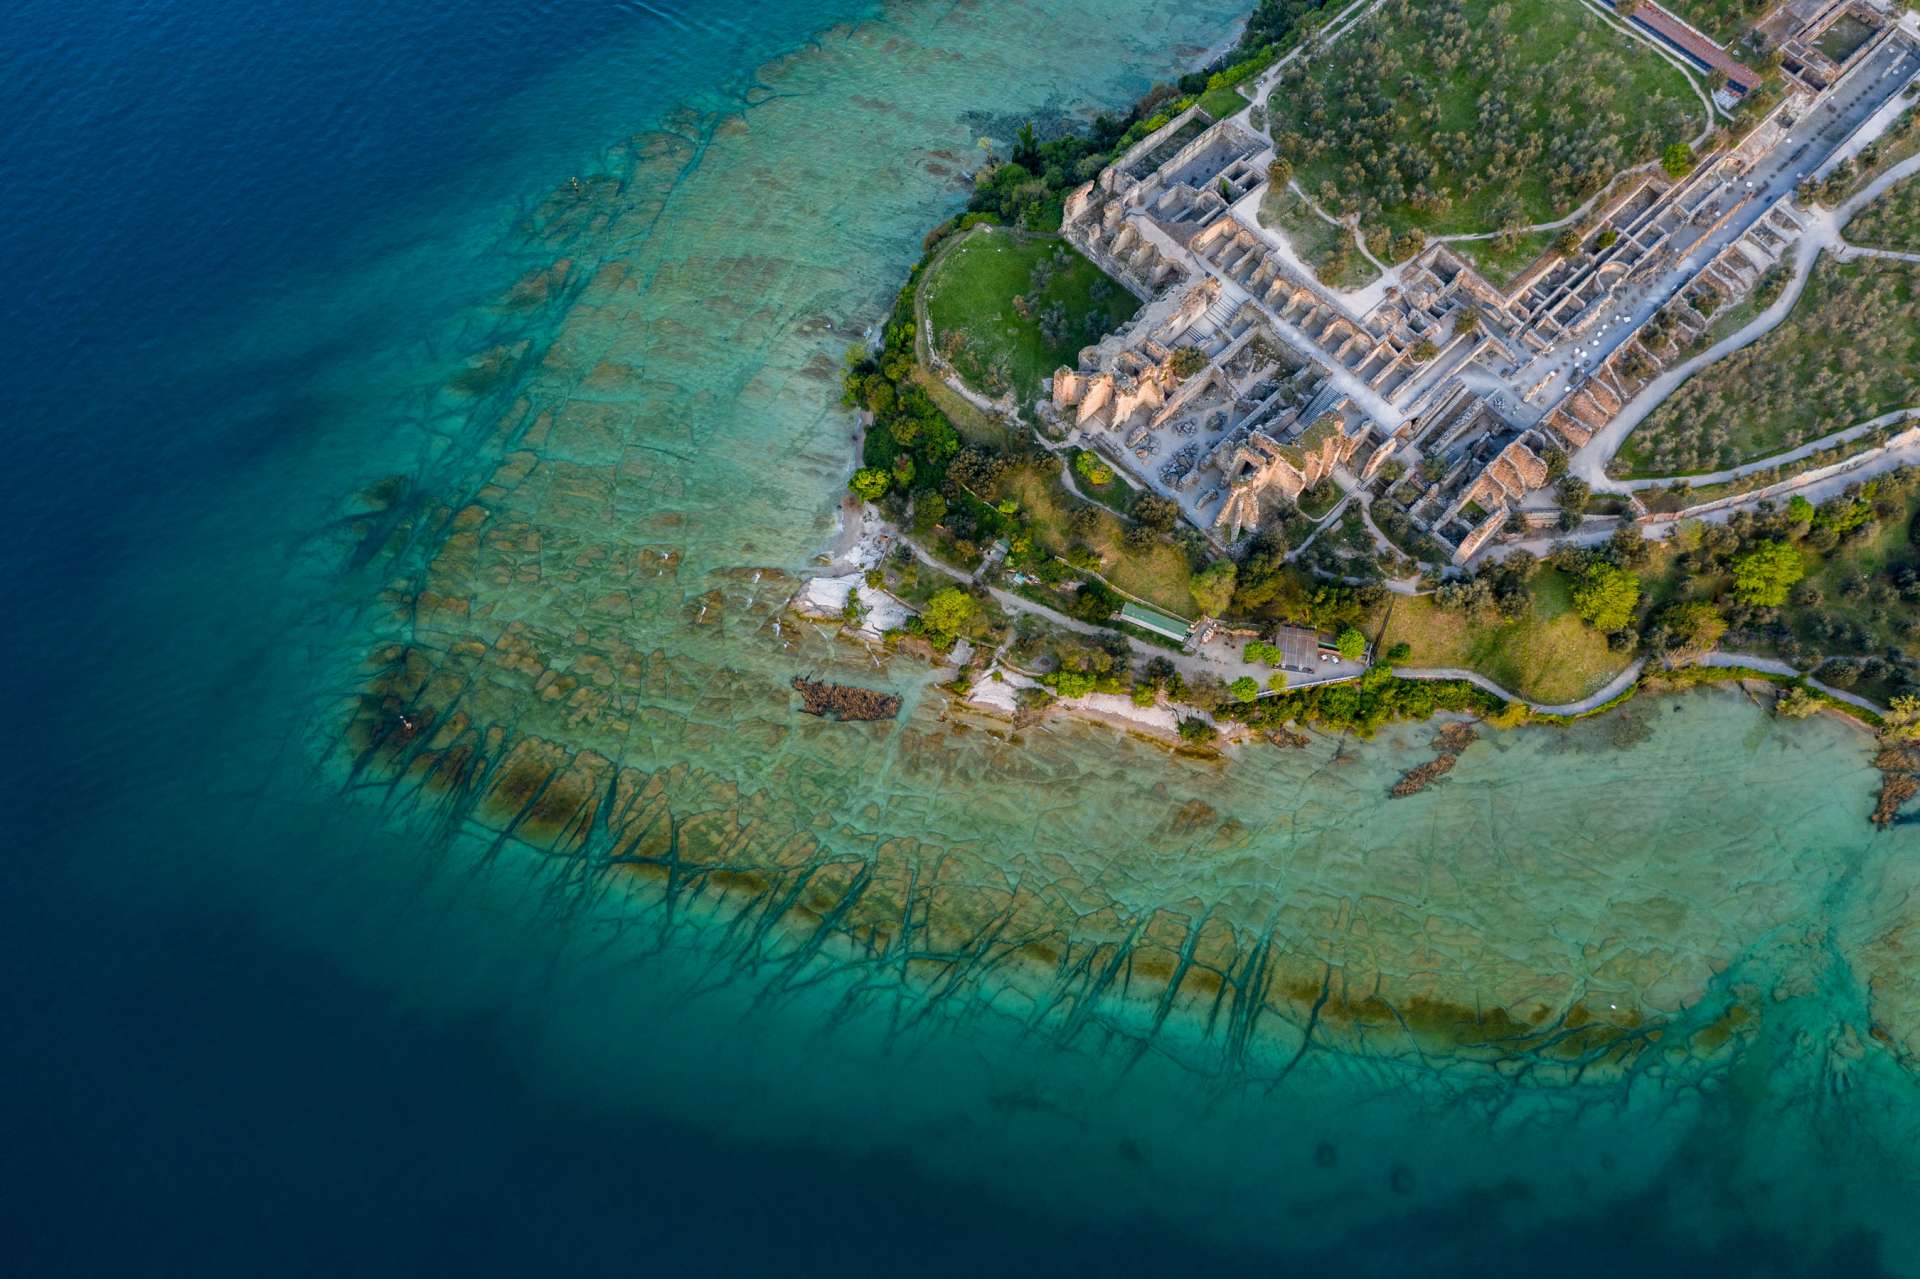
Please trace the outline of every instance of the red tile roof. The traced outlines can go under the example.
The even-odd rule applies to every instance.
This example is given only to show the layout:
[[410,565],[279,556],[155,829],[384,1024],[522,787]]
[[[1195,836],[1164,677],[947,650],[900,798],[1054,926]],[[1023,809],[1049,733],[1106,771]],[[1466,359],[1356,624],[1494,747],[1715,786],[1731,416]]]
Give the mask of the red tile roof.
[[1690,58],[1707,67],[1725,72],[1730,86],[1743,93],[1757,87],[1761,82],[1760,75],[1732,58],[1719,46],[1697,30],[1651,0],[1641,0],[1630,16],[1630,20],[1651,32]]

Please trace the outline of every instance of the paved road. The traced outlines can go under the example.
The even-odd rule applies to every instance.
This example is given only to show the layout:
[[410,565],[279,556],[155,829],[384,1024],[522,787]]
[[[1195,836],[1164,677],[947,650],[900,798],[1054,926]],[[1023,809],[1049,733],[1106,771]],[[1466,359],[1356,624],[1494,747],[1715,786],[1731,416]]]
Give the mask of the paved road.
[[[1537,712],[1560,715],[1576,715],[1593,710],[1623,693],[1637,681],[1644,670],[1647,660],[1643,657],[1636,660],[1600,690],[1579,701],[1554,705],[1537,703],[1519,696],[1478,673],[1458,668],[1397,668],[1395,673],[1406,678],[1440,680],[1465,680],[1508,700],[1522,702]],[[1865,698],[1816,680],[1783,661],[1754,654],[1715,651],[1699,659],[1697,664],[1720,668],[1744,667],[1803,680],[1807,685],[1839,700],[1876,714],[1885,714],[1885,708]]]
[[1899,251],[1849,244],[1840,245],[1836,251],[1836,256],[1842,261],[1849,261],[1861,257],[1872,257],[1920,263],[1920,253]]

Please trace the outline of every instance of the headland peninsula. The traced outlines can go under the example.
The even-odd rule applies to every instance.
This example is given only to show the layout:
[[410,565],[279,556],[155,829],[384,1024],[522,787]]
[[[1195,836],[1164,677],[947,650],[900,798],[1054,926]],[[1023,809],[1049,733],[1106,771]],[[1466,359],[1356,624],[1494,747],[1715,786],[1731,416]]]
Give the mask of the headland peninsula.
[[[1920,23],[1861,0],[1729,17],[1707,4],[1362,0],[1343,6],[1264,0],[1229,51],[1115,113],[981,141],[966,210],[935,227],[884,323],[848,352],[843,399],[861,423],[838,542],[794,601],[801,614],[954,669],[946,690],[964,707],[1028,726],[1060,711],[1104,720],[1201,755],[1251,741],[1298,747],[1304,728],[1370,734],[1385,723],[1442,714],[1505,724],[1562,722],[1611,710],[1640,690],[1735,680],[1782,718],[1837,713],[1878,735],[1884,786],[1871,818],[1889,825],[1920,784],[1920,282],[1909,222],[1920,179]],[[1438,738],[1436,762],[1413,769],[1399,795],[1446,774],[1452,754]]]

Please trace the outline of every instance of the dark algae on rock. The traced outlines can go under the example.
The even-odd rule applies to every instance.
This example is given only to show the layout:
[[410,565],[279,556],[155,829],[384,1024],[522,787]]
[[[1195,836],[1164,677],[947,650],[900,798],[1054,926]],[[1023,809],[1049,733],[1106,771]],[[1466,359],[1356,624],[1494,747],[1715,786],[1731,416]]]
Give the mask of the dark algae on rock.
[[903,702],[899,696],[847,685],[809,679],[804,676],[794,676],[792,686],[801,695],[803,712],[842,721],[869,721],[896,718]]
[[1409,770],[1389,791],[1391,797],[1407,797],[1418,793],[1451,771],[1458,761],[1459,753],[1478,738],[1478,732],[1469,724],[1462,722],[1446,724],[1434,737],[1432,745],[1439,753],[1435,759]]

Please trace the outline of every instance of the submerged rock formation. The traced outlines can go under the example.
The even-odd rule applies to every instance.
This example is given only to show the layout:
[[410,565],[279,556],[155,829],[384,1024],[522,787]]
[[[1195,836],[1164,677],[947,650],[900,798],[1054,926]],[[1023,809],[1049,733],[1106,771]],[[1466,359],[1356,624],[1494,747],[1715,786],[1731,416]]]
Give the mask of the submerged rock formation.
[[866,721],[892,719],[898,715],[902,702],[899,696],[851,686],[807,679],[796,675],[790,683],[803,699],[801,709],[808,714],[844,721]]
[[1458,761],[1459,754],[1469,745],[1478,739],[1478,733],[1470,723],[1454,722],[1444,725],[1435,736],[1432,745],[1439,753],[1435,759],[1407,771],[1389,791],[1391,797],[1400,798],[1417,794],[1450,772]]

